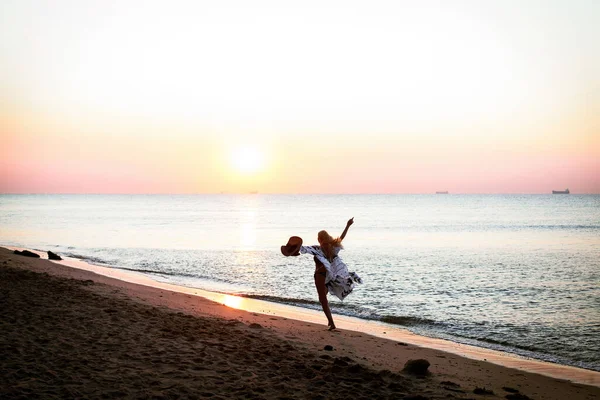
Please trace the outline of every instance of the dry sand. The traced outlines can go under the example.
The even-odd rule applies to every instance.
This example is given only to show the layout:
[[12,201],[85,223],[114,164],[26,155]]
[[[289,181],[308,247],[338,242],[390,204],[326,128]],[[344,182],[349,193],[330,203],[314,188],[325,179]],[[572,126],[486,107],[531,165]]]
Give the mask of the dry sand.
[[[14,255],[11,250],[0,248],[0,398],[176,398],[355,399],[493,399],[502,398],[525,399],[600,399],[600,388],[513,369],[440,351],[377,337],[350,330],[327,332],[326,326],[282,317],[239,310],[196,296],[130,283],[41,259],[35,259]],[[427,359],[431,364],[428,376],[419,377],[401,371],[408,359]],[[325,350],[327,344],[334,349]]]

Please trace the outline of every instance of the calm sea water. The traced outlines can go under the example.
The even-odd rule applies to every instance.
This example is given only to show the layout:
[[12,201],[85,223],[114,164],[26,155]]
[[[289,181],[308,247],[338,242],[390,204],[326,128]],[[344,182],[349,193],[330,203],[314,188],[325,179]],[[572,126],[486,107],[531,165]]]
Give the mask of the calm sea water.
[[292,235],[302,236],[306,244],[315,244],[317,231],[325,228],[333,235],[340,235],[348,218],[355,217],[341,254],[346,263],[365,280],[343,303],[331,297],[334,312],[403,326],[418,333],[511,352],[541,359],[600,371],[600,195],[246,195],[0,195],[0,244],[50,250],[97,264],[142,272],[160,281],[319,309],[312,277],[314,266],[311,256],[283,258],[278,249]]

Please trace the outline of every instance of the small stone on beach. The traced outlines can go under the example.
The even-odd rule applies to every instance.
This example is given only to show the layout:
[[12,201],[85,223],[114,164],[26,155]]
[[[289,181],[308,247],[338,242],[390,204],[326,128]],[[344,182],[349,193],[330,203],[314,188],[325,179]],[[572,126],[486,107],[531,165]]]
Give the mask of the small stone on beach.
[[37,254],[28,250],[18,251],[20,250],[16,250],[15,249],[14,254],[23,256],[36,258],[40,258],[40,255]]
[[422,359],[418,359],[414,360],[409,360],[406,362],[402,371],[408,373],[416,375],[424,375],[428,374],[428,368],[430,365],[429,361]]

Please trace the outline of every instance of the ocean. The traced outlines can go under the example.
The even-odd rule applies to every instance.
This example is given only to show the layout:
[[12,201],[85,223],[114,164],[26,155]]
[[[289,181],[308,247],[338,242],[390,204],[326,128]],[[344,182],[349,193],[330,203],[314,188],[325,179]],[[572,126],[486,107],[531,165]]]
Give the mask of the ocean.
[[600,371],[600,195],[268,195],[264,194],[224,195],[0,195],[0,245],[24,247],[78,258],[94,264],[139,272],[159,281],[320,310],[313,281],[314,262],[310,256],[283,257],[279,249],[291,235],[301,236],[306,244],[316,244],[317,231],[324,229],[338,237],[349,218],[355,217],[340,254],[350,270],[358,273],[365,282],[342,302],[330,296],[333,313],[392,324],[428,336],[504,351],[542,360]]

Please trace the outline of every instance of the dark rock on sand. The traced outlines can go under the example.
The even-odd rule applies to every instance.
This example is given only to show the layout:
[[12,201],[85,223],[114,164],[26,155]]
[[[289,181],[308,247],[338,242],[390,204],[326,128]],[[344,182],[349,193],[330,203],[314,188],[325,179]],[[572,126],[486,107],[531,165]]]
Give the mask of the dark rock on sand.
[[14,254],[23,256],[36,258],[40,258],[40,255],[39,255],[28,250],[18,251],[20,250],[16,250],[15,249]]
[[49,251],[47,252],[48,256],[48,259],[51,260],[63,260],[61,259],[63,258],[56,254],[51,251]]
[[428,374],[428,368],[430,365],[429,361],[422,359],[418,359],[416,360],[409,360],[404,364],[403,372],[415,375],[424,375]]
[[492,395],[495,393],[491,390],[489,390],[484,387],[485,388],[482,388],[476,387],[473,391],[474,394],[483,395]]
[[325,345],[324,348],[324,350],[329,351],[333,351],[333,346],[329,345]]

